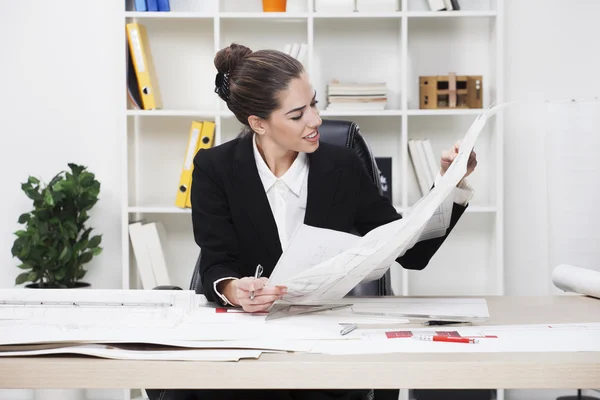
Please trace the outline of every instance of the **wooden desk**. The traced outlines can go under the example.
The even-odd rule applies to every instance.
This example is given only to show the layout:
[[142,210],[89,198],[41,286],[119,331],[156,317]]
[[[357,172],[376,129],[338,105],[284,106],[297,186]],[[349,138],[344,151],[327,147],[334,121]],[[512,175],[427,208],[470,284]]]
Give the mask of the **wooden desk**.
[[[254,388],[596,388],[600,387],[600,352],[537,353],[401,354],[347,356],[331,356],[307,354],[265,354],[258,360],[246,360],[234,363],[226,362],[123,361],[78,357],[22,358],[0,359],[0,388],[65,388],[72,387],[95,388]],[[491,318],[485,325],[507,324],[600,322],[600,300],[579,296],[561,296],[557,297],[487,297]]]

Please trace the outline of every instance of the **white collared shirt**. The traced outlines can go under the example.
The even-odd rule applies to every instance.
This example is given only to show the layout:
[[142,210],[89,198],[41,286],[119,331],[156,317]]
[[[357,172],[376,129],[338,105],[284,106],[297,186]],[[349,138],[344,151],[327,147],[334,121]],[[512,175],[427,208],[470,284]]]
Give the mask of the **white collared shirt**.
[[281,244],[282,252],[286,249],[290,239],[297,227],[304,221],[307,201],[307,187],[309,167],[308,158],[306,153],[300,152],[288,170],[279,179],[274,175],[262,157],[257,147],[256,140],[253,140],[253,149],[259,175],[265,191],[276,223]]
[[[307,154],[300,152],[291,166],[285,174],[279,178],[275,176],[259,153],[255,138],[253,138],[253,151],[257,169],[276,223],[283,252],[287,248],[289,241],[297,227],[304,222],[307,202],[307,188],[309,167]],[[427,228],[427,233],[422,234],[415,242],[444,234],[449,225],[452,208],[452,203],[466,205],[473,196],[473,190],[464,178],[460,186],[455,188],[454,192],[439,206],[440,214],[431,218]],[[233,305],[226,297],[217,290],[217,283],[234,277],[226,277],[215,281],[213,287],[216,294],[228,305]],[[379,274],[366,276],[365,281],[377,279],[381,276]],[[435,182],[437,183],[442,176],[438,173]]]

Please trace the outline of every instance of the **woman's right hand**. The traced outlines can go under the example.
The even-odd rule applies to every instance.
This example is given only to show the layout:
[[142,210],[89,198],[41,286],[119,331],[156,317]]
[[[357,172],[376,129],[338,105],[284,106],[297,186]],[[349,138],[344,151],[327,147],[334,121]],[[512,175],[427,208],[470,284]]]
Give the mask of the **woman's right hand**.
[[[253,277],[245,277],[243,278],[226,281],[222,292],[228,300],[235,305],[240,306],[247,312],[259,312],[268,310],[276,300],[281,299],[286,292],[287,294],[287,288],[283,286],[265,287],[268,282],[268,278],[262,278],[256,279]],[[254,296],[251,295],[254,291]]]

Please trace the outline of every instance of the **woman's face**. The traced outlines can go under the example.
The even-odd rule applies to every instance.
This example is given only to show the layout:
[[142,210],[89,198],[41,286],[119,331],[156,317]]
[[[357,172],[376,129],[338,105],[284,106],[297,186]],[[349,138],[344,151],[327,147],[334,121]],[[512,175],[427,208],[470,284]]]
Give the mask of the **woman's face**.
[[265,122],[264,129],[261,139],[271,141],[279,150],[312,153],[319,147],[319,135],[318,128],[322,122],[316,106],[316,94],[306,74],[302,74],[299,78],[292,80],[288,88],[280,93],[279,98],[281,107],[273,112]]

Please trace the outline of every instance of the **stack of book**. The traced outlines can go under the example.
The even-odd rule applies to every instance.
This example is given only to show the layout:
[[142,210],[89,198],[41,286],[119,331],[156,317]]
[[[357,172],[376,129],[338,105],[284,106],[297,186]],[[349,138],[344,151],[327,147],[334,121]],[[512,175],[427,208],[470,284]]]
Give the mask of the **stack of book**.
[[333,81],[328,84],[327,93],[328,93],[326,110],[330,111],[353,110],[385,110],[387,102],[387,95],[385,83],[375,82],[358,83],[354,82],[345,82]]
[[166,12],[170,11],[170,0],[133,0],[133,7],[129,6],[128,10],[132,8],[136,11],[141,12]]

